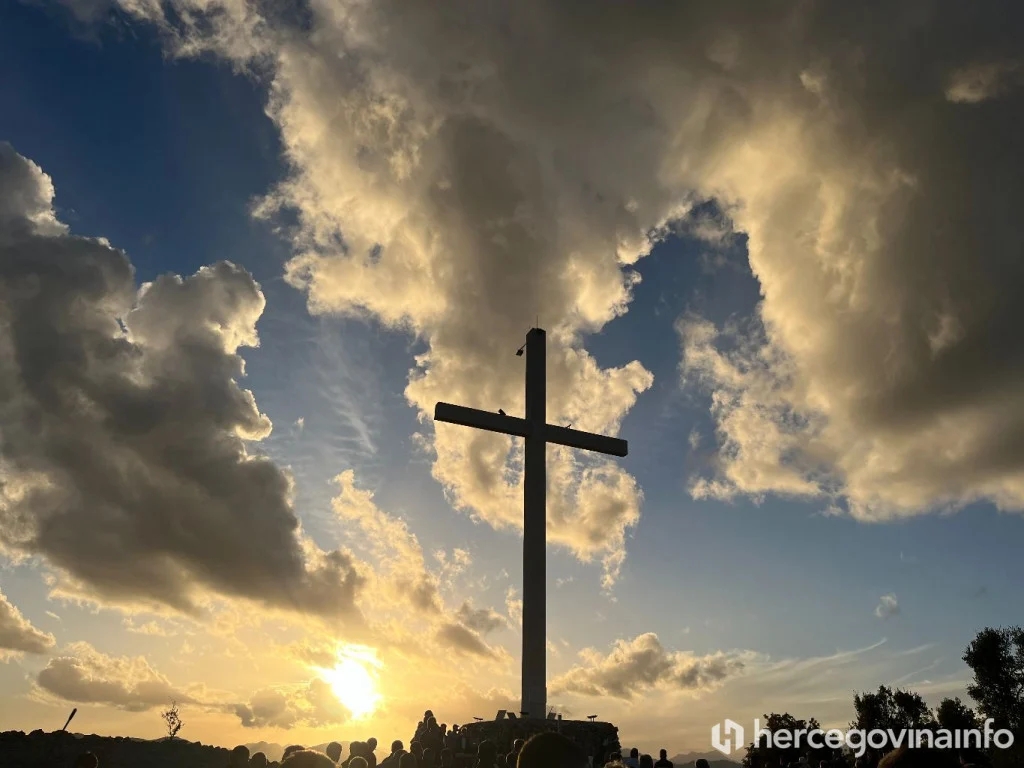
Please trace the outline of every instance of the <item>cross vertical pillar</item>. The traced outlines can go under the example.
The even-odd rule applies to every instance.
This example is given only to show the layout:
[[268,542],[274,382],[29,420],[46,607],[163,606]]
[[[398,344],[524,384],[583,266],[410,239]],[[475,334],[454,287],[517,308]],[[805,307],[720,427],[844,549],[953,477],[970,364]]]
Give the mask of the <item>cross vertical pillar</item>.
[[530,426],[530,434],[525,438],[524,483],[523,610],[522,644],[522,696],[521,709],[529,718],[545,718],[547,713],[546,694],[546,388],[546,339],[544,330],[535,328],[528,331],[526,347],[526,366],[525,417]]
[[546,423],[546,337],[543,329],[533,328],[527,333],[526,354],[526,418],[511,417],[500,410],[496,413],[442,402],[435,404],[434,421],[461,425],[523,438],[525,442],[524,475],[522,685],[521,711],[528,717],[542,719],[547,717],[546,684],[546,444],[550,443],[620,457],[628,456],[628,443],[624,440]]

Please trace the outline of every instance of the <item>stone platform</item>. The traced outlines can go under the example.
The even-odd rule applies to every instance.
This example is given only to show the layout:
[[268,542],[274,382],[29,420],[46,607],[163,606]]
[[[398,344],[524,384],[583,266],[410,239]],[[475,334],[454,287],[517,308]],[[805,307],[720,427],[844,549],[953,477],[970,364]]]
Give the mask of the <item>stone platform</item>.
[[477,745],[485,739],[492,741],[501,755],[509,752],[515,739],[527,739],[534,734],[552,731],[560,733],[578,745],[592,761],[592,765],[598,768],[604,765],[609,754],[620,750],[617,727],[607,722],[546,719],[511,719],[475,722],[461,726],[460,730],[466,744],[457,751],[462,754],[475,754]]

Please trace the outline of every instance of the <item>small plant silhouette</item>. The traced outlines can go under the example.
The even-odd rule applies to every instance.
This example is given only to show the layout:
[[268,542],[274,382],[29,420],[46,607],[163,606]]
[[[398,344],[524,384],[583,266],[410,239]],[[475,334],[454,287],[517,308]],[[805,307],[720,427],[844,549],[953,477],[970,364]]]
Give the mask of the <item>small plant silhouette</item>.
[[184,723],[180,718],[178,708],[176,701],[172,701],[169,709],[161,713],[161,717],[165,722],[169,739],[174,739],[178,733],[183,728]]

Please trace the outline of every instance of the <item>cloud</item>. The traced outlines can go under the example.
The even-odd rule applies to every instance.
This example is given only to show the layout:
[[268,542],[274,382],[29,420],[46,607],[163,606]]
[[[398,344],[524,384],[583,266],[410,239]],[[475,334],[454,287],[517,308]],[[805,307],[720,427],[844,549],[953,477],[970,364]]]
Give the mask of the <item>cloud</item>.
[[741,270],[745,267],[745,240],[736,231],[728,213],[721,208],[712,200],[694,206],[687,216],[672,225],[673,232],[678,236],[687,237],[700,243],[700,257],[705,271],[712,272],[728,266]]
[[[602,369],[583,347],[583,337],[624,312],[637,278],[629,266],[650,249],[660,229],[685,206],[629,182],[626,189],[608,189],[608,183],[634,164],[651,169],[644,140],[622,141],[630,125],[602,120],[601,133],[576,142],[580,114],[543,136],[550,114],[531,92],[509,101],[499,81],[522,68],[499,57],[522,58],[521,48],[502,41],[501,18],[479,18],[485,24],[462,25],[423,2],[408,12],[393,4],[312,4],[306,22],[316,34],[299,35],[288,19],[235,2],[205,3],[173,2],[175,25],[163,24],[173,47],[186,56],[207,48],[242,63],[258,59],[271,67],[270,113],[279,126],[293,174],[270,194],[257,213],[268,216],[285,207],[299,210],[298,253],[286,268],[289,281],[307,292],[311,311],[376,318],[387,326],[409,330],[428,344],[410,376],[406,396],[427,423],[438,399],[512,412],[523,409],[522,360],[511,355],[537,317],[549,331],[548,419],[587,430],[614,433],[639,393],[651,386],[652,375],[637,362]],[[622,565],[626,532],[639,520],[641,497],[636,482],[613,461],[555,451],[548,537],[586,561],[600,560],[609,586]],[[445,426],[426,432],[435,457],[434,472],[455,506],[498,528],[521,528],[521,453],[509,438]],[[602,141],[614,139],[628,151],[602,161]],[[589,108],[616,115],[605,95]],[[142,19],[153,15],[124,3],[122,8]],[[472,17],[489,14],[473,4],[463,10]],[[463,37],[470,28],[480,28],[480,38]],[[465,53],[436,57],[438,49]]]
[[131,616],[123,618],[122,624],[128,632],[152,636],[167,637],[173,637],[175,632],[153,620],[137,625]]
[[[988,500],[1005,510],[1024,510],[1024,408],[1014,394],[1021,382],[1020,310],[1015,291],[1021,276],[1013,254],[1022,235],[1021,220],[1013,213],[1024,199],[1024,182],[1006,169],[1024,160],[1024,147],[1015,128],[1023,112],[1020,91],[999,87],[1012,69],[963,62],[1018,60],[1022,44],[1005,33],[1003,11],[981,5],[964,12],[935,4],[925,15],[856,23],[828,4],[829,12],[805,17],[801,34],[778,52],[774,81],[748,92],[737,142],[714,154],[715,169],[707,178],[738,204],[731,212],[736,226],[749,235],[749,260],[763,297],[751,325],[716,328],[695,317],[680,324],[684,379],[710,391],[720,447],[716,472],[693,483],[696,497],[764,496],[833,497],[858,519],[882,520]],[[911,53],[897,44],[897,30],[919,23],[931,38],[956,40],[950,48],[930,45]],[[992,102],[983,110],[948,104],[947,100]],[[752,41],[742,54],[751,64],[762,53]],[[852,41],[868,58],[859,58],[842,40]],[[951,92],[936,86],[949,77],[955,82]],[[971,190],[971,206],[963,205],[964,189]],[[1007,3],[1003,9],[1016,16],[1021,10]]]
[[195,699],[187,693],[173,686],[165,676],[157,671],[142,657],[114,657],[103,654],[85,642],[76,642],[68,646],[66,654],[51,659],[37,675],[36,681],[41,689],[62,699],[77,703],[102,704],[128,711],[139,712],[166,705],[173,699],[181,703],[195,703]]
[[58,4],[70,12],[73,18],[86,25],[86,29],[101,22],[111,21],[114,9],[120,6],[134,16],[138,18],[147,18],[158,19],[161,15],[159,4],[161,0],[121,0],[117,2],[113,0],[58,0]]
[[506,593],[506,610],[510,623],[515,626],[521,626],[523,615],[523,600],[518,596],[518,592],[514,587],[509,587]]
[[54,696],[74,703],[100,704],[131,712],[141,712],[165,706],[173,700],[208,714],[230,713],[238,717],[242,726],[254,728],[276,727],[286,729],[302,726],[316,728],[343,723],[351,719],[351,712],[339,702],[329,683],[317,676],[300,683],[262,688],[256,691],[243,703],[230,693],[214,691],[203,685],[176,686],[143,657],[114,657],[100,652],[84,641],[69,644],[63,654],[50,660],[36,677],[39,692],[44,698]]
[[318,677],[305,684],[283,688],[266,688],[255,692],[246,703],[235,705],[234,710],[244,728],[276,728],[289,729],[300,726],[316,728],[341,724],[351,719],[351,713],[334,695],[329,684]]
[[874,612],[875,616],[884,620],[896,615],[900,614],[900,608],[896,594],[891,593],[882,596],[879,603]]
[[392,602],[395,598],[406,601],[417,610],[435,614],[440,613],[443,608],[437,575],[427,569],[422,548],[417,538],[408,528],[405,522],[389,515],[378,508],[373,500],[373,492],[356,488],[354,471],[346,470],[334,480],[340,487],[339,493],[332,501],[332,508],[338,519],[350,526],[358,543],[374,558],[380,580],[380,588],[386,591]]
[[474,608],[470,602],[466,601],[459,608],[456,615],[462,625],[474,631],[485,634],[507,627],[509,622],[492,608]]
[[1023,68],[1020,61],[994,61],[975,63],[953,72],[949,79],[945,95],[948,100],[956,103],[975,104],[998,97],[1011,88],[1019,85],[1024,80],[1021,76]]
[[483,640],[478,631],[458,623],[443,623],[437,630],[436,639],[443,646],[449,648],[461,654],[490,658],[496,658],[500,656],[501,652],[490,646]]
[[587,704],[588,710],[616,723],[622,733],[628,731],[634,744],[659,743],[669,731],[685,750],[704,751],[710,749],[709,736],[711,727],[725,715],[742,724],[764,716],[766,705],[776,712],[789,712],[799,718],[816,717],[825,729],[833,728],[846,729],[851,719],[853,690],[875,690],[880,682],[906,677],[908,670],[930,668],[927,677],[913,676],[903,683],[934,703],[946,696],[966,697],[964,670],[956,665],[943,664],[946,673],[938,672],[933,665],[943,655],[930,646],[901,649],[892,648],[883,639],[864,647],[801,658],[775,658],[747,651],[739,653],[745,663],[743,674],[727,678],[720,687],[695,693],[666,690],[645,692],[641,708],[633,701],[610,698]]
[[629,640],[621,639],[617,641],[606,656],[593,649],[585,649],[579,653],[584,664],[575,666],[550,682],[551,695],[574,694],[595,697],[611,696],[629,700],[652,689],[703,690],[717,687],[727,678],[743,672],[744,662],[740,656],[721,652],[704,656],[697,656],[683,652],[665,650],[655,633],[646,633]]
[[212,593],[255,601],[270,607],[360,623],[356,599],[365,578],[347,551],[323,552],[303,535],[291,503],[291,479],[270,460],[249,453],[248,446],[269,434],[271,421],[258,410],[253,394],[237,385],[245,370],[238,348],[258,345],[255,325],[266,303],[258,285],[244,269],[223,261],[186,278],[166,274],[137,289],[128,257],[103,240],[71,236],[52,212],[53,184],[39,167],[0,143],[0,410],[4,427],[0,450],[0,545],[14,555],[37,555],[61,573],[57,591],[111,603],[145,603],[197,614],[204,595]]
[[[212,50],[242,66],[258,61],[292,172],[259,207],[260,216],[294,208],[300,223],[287,279],[307,292],[311,310],[372,318],[425,339],[405,395],[426,419],[437,399],[514,412],[522,408],[522,362],[510,354],[538,315],[550,332],[549,418],[612,433],[652,377],[638,362],[602,369],[586,351],[583,339],[626,311],[637,279],[631,267],[697,201],[714,198],[748,240],[749,262],[763,297],[748,328],[719,329],[688,320],[683,331],[683,365],[710,392],[720,448],[714,472],[693,484],[697,497],[763,496],[836,497],[858,519],[888,519],[988,500],[1007,510],[1024,510],[1024,405],[1018,396],[1024,348],[1017,291],[1024,191],[1020,88],[1010,87],[1022,57],[1019,3],[915,4],[896,13],[880,0],[855,13],[843,2],[652,4],[597,3],[582,20],[572,7],[530,0],[513,4],[313,1],[301,20],[235,0],[177,0],[160,5],[123,1],[123,11],[160,23],[178,54]],[[557,450],[553,453],[550,536],[583,559],[601,559],[610,584],[623,561],[626,532],[639,520],[640,491],[617,464]],[[441,424],[433,438],[434,472],[455,505],[500,528],[520,526],[518,453],[504,437]]]
[[441,592],[442,586],[450,590],[453,578],[463,572],[472,561],[468,551],[456,549],[449,555],[443,551],[434,552],[437,570],[427,568],[425,555],[417,538],[403,521],[381,510],[374,501],[373,493],[356,487],[354,472],[348,470],[335,478],[341,490],[332,503],[333,510],[353,539],[353,546],[360,548],[375,564],[364,592],[364,602],[376,604],[375,612],[381,617],[399,606],[412,608],[412,614],[399,612],[400,626],[381,622],[375,628],[378,642],[406,647],[411,643],[416,646],[408,650],[420,653],[426,651],[422,637],[431,637],[441,648],[472,656],[503,661],[507,655],[503,648],[489,645],[482,636],[508,625],[505,618],[490,607],[475,608],[470,601],[465,601],[454,611],[447,608]]
[[450,554],[441,549],[434,552],[434,557],[440,566],[438,577],[440,583],[449,590],[453,588],[455,579],[465,573],[472,564],[472,557],[469,551],[459,548],[454,548]]
[[11,653],[25,653],[40,654],[44,653],[54,646],[56,641],[53,635],[37,628],[29,622],[0,590],[0,660],[4,659]]

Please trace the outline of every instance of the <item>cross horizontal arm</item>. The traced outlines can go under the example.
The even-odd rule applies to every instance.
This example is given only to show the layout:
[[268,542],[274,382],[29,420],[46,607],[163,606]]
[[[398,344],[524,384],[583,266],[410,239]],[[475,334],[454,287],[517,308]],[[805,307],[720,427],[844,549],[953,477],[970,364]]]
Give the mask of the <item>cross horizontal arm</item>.
[[522,437],[527,437],[531,431],[531,424],[524,419],[451,404],[442,402],[438,402],[435,407],[434,420]]
[[547,424],[545,432],[546,442],[559,444],[566,446],[621,457],[628,456],[628,442],[624,440]]

